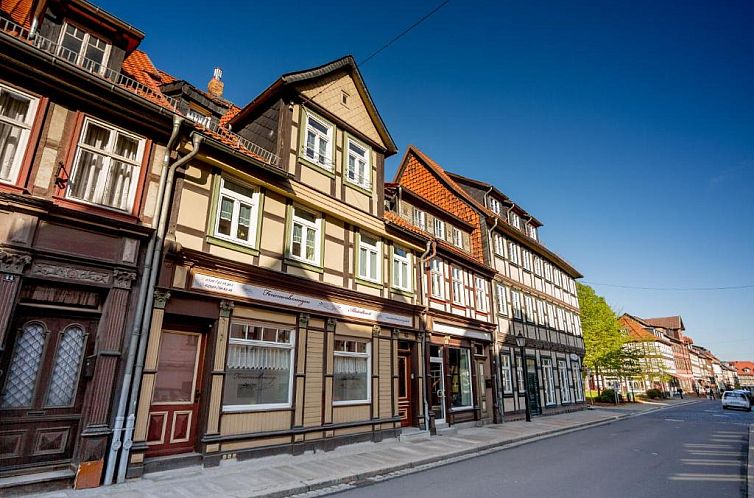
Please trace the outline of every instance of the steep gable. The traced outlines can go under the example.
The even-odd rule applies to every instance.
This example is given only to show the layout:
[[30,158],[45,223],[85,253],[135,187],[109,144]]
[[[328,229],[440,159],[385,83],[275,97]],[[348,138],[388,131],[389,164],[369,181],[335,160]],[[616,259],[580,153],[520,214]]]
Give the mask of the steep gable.
[[[380,135],[369,114],[363,98],[352,76],[343,70],[338,72],[326,75],[319,79],[306,82],[296,87],[300,94],[342,120],[382,147],[387,146]],[[342,102],[345,95],[347,101],[346,105]]]

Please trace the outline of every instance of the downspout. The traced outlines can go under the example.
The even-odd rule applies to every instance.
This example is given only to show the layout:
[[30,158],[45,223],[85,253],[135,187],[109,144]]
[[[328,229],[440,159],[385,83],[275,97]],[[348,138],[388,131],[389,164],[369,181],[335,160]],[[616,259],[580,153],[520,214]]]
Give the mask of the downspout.
[[[104,485],[112,485],[112,478],[118,453],[121,447],[121,432],[123,428],[124,418],[136,355],[136,351],[139,346],[139,341],[143,339],[139,325],[143,317],[148,288],[146,284],[151,278],[153,268],[152,259],[154,254],[157,235],[156,230],[149,239],[145,257],[145,265],[142,278],[142,284],[139,290],[136,310],[128,349],[123,382],[121,387],[113,430],[113,437],[110,447],[104,479]],[[180,115],[174,115],[172,133],[167,143],[163,160],[157,197],[156,213],[160,212],[167,180],[167,173],[171,150],[177,139],[183,119]]]
[[[150,327],[154,297],[154,290],[159,270],[159,266],[169,214],[174,187],[175,171],[191,160],[198,152],[204,137],[195,132],[192,137],[193,148],[187,155],[181,158],[171,165],[168,170],[163,201],[161,208],[156,236],[156,245],[151,263],[153,268],[147,288],[147,294],[141,326],[141,330],[148,331]],[[131,386],[123,447],[118,464],[117,482],[124,482],[130,451],[133,444],[133,437],[135,416],[148,340],[142,340],[139,345],[135,369]],[[141,337],[148,337],[148,332]]]
[[424,386],[423,393],[425,431],[429,433],[430,429],[429,402],[427,397],[428,389],[428,374],[427,370],[428,362],[427,339],[428,334],[426,317],[429,309],[429,295],[428,290],[429,284],[426,289],[422,289],[424,281],[426,277],[426,267],[427,257],[431,250],[430,260],[436,256],[436,243],[432,240],[428,240],[425,252],[421,255],[420,260],[422,271],[421,278],[419,279],[420,295],[425,297],[425,302],[421,317],[423,333],[422,335],[423,369]]
[[[500,383],[499,368],[499,360],[500,346],[496,335],[493,341],[493,355],[492,362],[493,370],[492,375],[494,380],[495,390],[493,398],[493,407],[495,415],[495,420],[498,424],[503,421],[502,406],[502,387]],[[497,226],[499,221],[499,217],[495,216],[493,225],[488,232],[488,249],[491,262],[495,262],[493,247],[493,240],[492,235]],[[495,302],[492,303],[493,316],[495,316],[497,325],[499,326],[499,318],[495,309]],[[497,271],[494,264],[492,268]]]

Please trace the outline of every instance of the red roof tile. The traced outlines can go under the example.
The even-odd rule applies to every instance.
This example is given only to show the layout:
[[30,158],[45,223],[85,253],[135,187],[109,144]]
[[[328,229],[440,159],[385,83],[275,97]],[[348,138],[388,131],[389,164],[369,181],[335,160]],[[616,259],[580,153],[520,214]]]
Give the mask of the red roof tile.
[[681,316],[671,316],[669,317],[647,318],[642,319],[651,326],[662,328],[676,330],[684,328],[682,322]]
[[[754,362],[750,361],[730,361],[729,364],[734,367],[739,375],[744,375],[749,376],[754,375]],[[744,372],[745,367],[749,369],[749,372]]]
[[8,16],[12,21],[26,29],[30,29],[32,14],[32,0],[0,0],[0,10]]

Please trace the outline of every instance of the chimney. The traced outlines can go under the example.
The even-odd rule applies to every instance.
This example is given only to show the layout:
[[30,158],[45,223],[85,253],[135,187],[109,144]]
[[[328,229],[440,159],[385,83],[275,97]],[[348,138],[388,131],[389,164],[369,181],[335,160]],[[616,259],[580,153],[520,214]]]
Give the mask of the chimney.
[[208,93],[216,97],[222,98],[223,94],[224,85],[221,80],[222,76],[222,69],[215,67],[213,73],[213,78],[209,81],[207,89],[208,89]]

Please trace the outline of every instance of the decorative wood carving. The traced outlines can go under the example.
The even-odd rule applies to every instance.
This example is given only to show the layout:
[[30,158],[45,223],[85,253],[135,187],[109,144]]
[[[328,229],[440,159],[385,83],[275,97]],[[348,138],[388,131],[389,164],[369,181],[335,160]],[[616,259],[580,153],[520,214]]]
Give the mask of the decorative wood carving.
[[34,263],[29,273],[31,276],[50,277],[74,280],[101,285],[106,284],[110,284],[112,278],[111,274],[103,271],[90,270],[44,263]]
[[234,302],[226,300],[221,300],[219,304],[220,308],[220,317],[229,318],[234,308]]
[[154,293],[153,307],[159,309],[164,309],[170,297],[170,291],[164,290],[155,290]]
[[136,273],[132,271],[123,270],[119,269],[115,269],[113,273],[113,286],[119,288],[126,289],[130,289],[133,281],[136,279]]
[[0,272],[15,274],[22,274],[26,265],[32,262],[32,257],[27,254],[16,253],[10,252],[0,249]]

